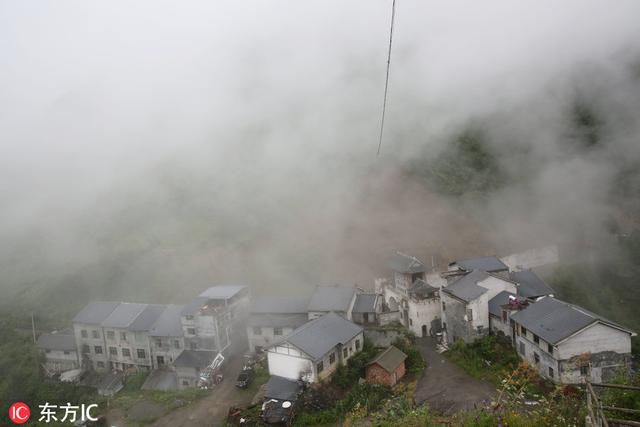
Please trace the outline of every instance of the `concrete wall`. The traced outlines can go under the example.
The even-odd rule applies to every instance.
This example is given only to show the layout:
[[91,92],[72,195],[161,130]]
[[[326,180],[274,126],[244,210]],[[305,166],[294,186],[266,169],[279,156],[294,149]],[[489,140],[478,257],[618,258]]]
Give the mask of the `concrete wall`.
[[254,333],[254,327],[250,326],[246,327],[249,349],[251,352],[255,351],[255,346],[266,348],[272,345],[276,341],[281,339],[291,333],[295,329],[292,327],[282,327],[282,334],[278,335],[273,334],[275,328],[271,327],[260,327],[261,330],[259,335]]
[[[184,337],[150,337],[151,348],[152,352],[152,360],[153,368],[156,369],[166,367],[170,368],[172,364],[179,356],[185,348]],[[158,356],[164,357],[164,366],[158,363]]]
[[579,354],[586,352],[597,353],[605,351],[611,351],[623,354],[631,352],[631,343],[630,334],[600,323],[595,323],[577,334],[569,338],[558,346],[559,356],[560,359],[567,359]]
[[378,317],[379,325],[381,326],[385,326],[395,322],[401,323],[401,315],[399,311],[390,311],[392,312],[388,312],[378,313]]
[[[73,325],[74,333],[81,365],[83,367],[83,360],[88,360],[90,366],[84,366],[84,367],[103,372],[108,371],[107,353],[102,328],[94,325],[79,324],[77,323]],[[83,346],[88,344],[89,348],[89,353],[83,353]],[[95,351],[95,347],[102,347],[102,354],[96,353]],[[82,330],[87,331],[87,338],[82,338]],[[93,337],[93,331],[97,331],[98,338]]]
[[404,332],[397,330],[391,329],[368,328],[364,330],[364,337],[372,342],[375,347],[387,347],[391,345],[397,338],[404,336]]
[[199,377],[199,372],[196,368],[180,367],[176,367],[177,386],[179,390],[196,387]]
[[44,363],[47,369],[51,373],[59,373],[70,370],[79,368],[79,364],[78,353],[75,351],[51,350],[40,350],[44,358]]

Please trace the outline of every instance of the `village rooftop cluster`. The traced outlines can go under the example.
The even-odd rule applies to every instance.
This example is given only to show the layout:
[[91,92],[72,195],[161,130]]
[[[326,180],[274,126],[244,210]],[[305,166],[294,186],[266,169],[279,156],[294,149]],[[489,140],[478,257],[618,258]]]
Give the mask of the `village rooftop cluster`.
[[289,401],[297,395],[302,384],[323,382],[363,348],[365,339],[386,348],[368,364],[367,381],[393,386],[405,373],[404,362],[406,355],[380,337],[380,329],[390,325],[400,325],[419,336],[437,336],[443,347],[457,340],[471,342],[488,334],[500,335],[511,343],[522,359],[527,361],[543,377],[558,383],[608,382],[617,372],[631,368],[631,338],[634,332],[585,309],[554,297],[553,289],[516,257],[482,257],[451,262],[444,271],[428,267],[416,257],[398,252],[391,258],[388,277],[376,279],[372,290],[339,286],[317,286],[310,295],[252,295],[247,286],[215,286],[207,289],[185,305],[166,305],[117,302],[91,302],[74,317],[71,330],[41,335],[36,342],[44,357],[44,368],[51,375],[69,376],[69,372],[83,373],[84,383],[95,387],[103,394],[113,394],[122,387],[120,379],[129,371],[152,371],[142,388],[165,390],[197,387],[203,372],[226,357],[243,354],[248,346],[250,352],[266,353],[270,377],[264,399],[275,402]]

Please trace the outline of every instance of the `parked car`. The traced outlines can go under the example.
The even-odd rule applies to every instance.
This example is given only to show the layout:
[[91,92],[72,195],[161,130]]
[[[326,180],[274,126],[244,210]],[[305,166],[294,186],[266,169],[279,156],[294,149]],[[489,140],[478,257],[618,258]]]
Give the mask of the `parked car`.
[[240,388],[244,389],[250,386],[254,379],[255,375],[254,370],[252,369],[243,369],[238,376],[237,380],[236,381],[236,386]]

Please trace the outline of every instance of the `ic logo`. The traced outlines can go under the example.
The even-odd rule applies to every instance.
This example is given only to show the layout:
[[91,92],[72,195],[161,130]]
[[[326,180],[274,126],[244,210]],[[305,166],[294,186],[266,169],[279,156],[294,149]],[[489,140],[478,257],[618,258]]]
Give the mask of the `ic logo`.
[[29,406],[22,402],[15,402],[9,409],[9,417],[13,423],[18,424],[24,424],[29,420],[30,416],[30,410]]

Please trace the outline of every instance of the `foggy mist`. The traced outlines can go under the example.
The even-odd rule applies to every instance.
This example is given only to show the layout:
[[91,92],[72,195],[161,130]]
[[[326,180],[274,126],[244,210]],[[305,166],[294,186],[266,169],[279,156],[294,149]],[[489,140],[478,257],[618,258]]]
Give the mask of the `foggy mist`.
[[[441,263],[460,256],[503,254],[540,245],[598,239],[608,217],[616,218],[624,228],[638,227],[639,200],[617,197],[618,173],[640,166],[640,3],[635,1],[495,2],[425,2],[398,0],[385,130],[381,154],[376,158],[391,5],[382,1],[246,2],[0,2],[0,278],[0,286],[15,297],[55,296],[55,290],[64,286],[76,290],[79,305],[91,297],[165,302],[218,283],[247,283],[255,289],[307,289],[318,284],[338,283],[371,287],[389,254],[398,249]],[[502,173],[502,185],[487,194],[445,195],[433,188],[419,172],[445,152],[452,141],[471,128],[482,134]],[[588,105],[597,119],[599,145],[588,146],[572,124],[576,106]]]

